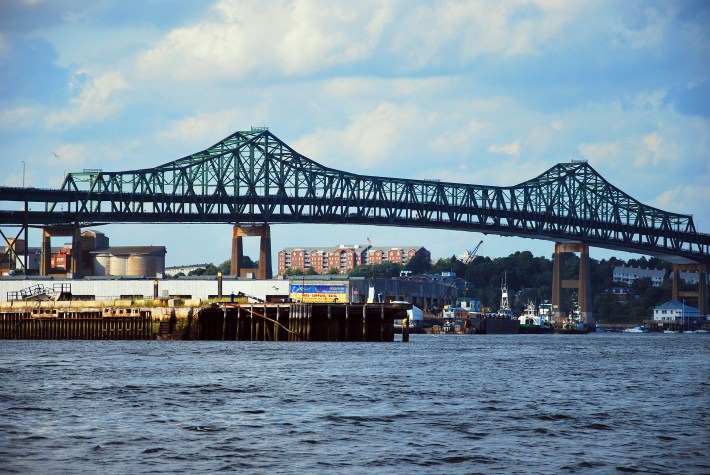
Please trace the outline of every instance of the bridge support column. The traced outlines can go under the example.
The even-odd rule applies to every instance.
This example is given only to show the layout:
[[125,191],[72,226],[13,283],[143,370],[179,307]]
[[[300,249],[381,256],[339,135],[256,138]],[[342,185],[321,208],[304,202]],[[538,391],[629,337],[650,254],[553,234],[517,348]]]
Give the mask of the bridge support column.
[[238,277],[247,270],[243,266],[243,237],[260,236],[260,241],[259,266],[257,272],[257,279],[272,279],[271,254],[270,225],[266,224],[255,226],[234,226],[232,236],[232,251],[230,273]]
[[69,262],[66,263],[66,270],[67,274],[71,273],[74,278],[82,278],[82,260],[81,227],[77,225],[75,226],[55,226],[43,228],[42,235],[41,260],[40,263],[40,275],[48,275],[51,270],[51,237],[64,236],[72,236],[72,247]]
[[81,226],[75,226],[72,239],[71,264],[67,270],[71,272],[73,277],[71,278],[77,279],[82,277],[82,251],[81,230]]
[[42,233],[41,255],[40,270],[40,275],[45,276],[49,275],[51,268],[51,236],[47,230],[43,228]]
[[262,227],[262,232],[260,240],[259,269],[259,279],[270,279],[273,277],[272,272],[271,249],[270,226],[265,223]]
[[[697,305],[700,311],[700,315],[704,316],[708,315],[708,310],[706,290],[707,286],[707,269],[705,265],[699,264],[673,264],[673,273],[672,296],[673,300],[678,300],[687,298],[697,300]],[[697,271],[699,275],[697,290],[689,291],[683,291],[679,290],[680,280],[680,271],[689,271],[693,272]]]
[[[578,303],[582,319],[587,325],[592,326],[595,324],[592,309],[589,257],[589,246],[585,243],[556,243],[555,248],[553,266],[552,302],[556,326],[561,326],[564,320],[567,315],[568,309],[563,308],[562,295],[562,289],[576,289],[578,293]],[[566,253],[580,253],[580,259],[578,279],[562,279],[562,254]]]

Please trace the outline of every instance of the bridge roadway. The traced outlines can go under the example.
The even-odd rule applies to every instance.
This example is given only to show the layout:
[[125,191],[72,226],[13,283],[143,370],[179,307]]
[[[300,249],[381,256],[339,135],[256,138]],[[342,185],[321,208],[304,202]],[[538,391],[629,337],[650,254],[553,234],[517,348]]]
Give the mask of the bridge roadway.
[[361,224],[458,230],[543,239],[561,243],[579,243],[615,250],[658,256],[678,264],[710,264],[710,235],[697,232],[691,216],[663,211],[640,203],[609,183],[585,161],[557,164],[539,176],[514,186],[499,187],[358,175],[325,167],[297,153],[264,127],[233,134],[208,149],[154,168],[117,172],[94,170],[67,174],[61,190],[0,187],[0,202],[15,204],[0,208],[0,226],[78,226],[102,223],[211,223],[256,224],[306,223]]

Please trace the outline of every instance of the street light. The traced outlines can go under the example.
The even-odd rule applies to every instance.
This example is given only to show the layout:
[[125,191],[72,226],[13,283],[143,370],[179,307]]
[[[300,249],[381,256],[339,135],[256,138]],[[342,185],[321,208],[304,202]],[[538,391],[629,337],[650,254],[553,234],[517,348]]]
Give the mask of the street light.
[[21,160],[21,161],[23,165],[22,185],[23,189],[25,186],[25,170],[26,166],[25,161]]

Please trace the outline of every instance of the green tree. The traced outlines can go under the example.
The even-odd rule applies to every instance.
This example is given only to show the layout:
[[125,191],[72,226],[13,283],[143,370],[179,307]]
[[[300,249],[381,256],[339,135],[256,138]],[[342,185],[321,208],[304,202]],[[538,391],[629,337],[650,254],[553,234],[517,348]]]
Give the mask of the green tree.
[[418,252],[409,260],[404,268],[410,271],[414,274],[420,274],[428,272],[431,268],[431,259],[429,254],[425,252]]
[[218,272],[220,272],[224,275],[229,275],[231,272],[231,260],[226,260],[216,268],[218,269]]

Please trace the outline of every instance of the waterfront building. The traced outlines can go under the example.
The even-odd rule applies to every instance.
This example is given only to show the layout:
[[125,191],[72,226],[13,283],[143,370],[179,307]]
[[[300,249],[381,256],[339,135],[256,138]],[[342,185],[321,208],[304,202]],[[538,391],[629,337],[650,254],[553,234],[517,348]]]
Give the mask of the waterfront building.
[[694,321],[699,320],[701,316],[698,308],[687,305],[684,302],[676,300],[671,300],[653,309],[653,320],[657,321],[674,322],[682,322],[683,320]]
[[166,248],[162,246],[123,246],[119,247],[110,247],[105,249],[90,251],[93,272],[88,275],[99,276],[129,276],[160,277],[164,276]]
[[373,264],[393,263],[405,265],[416,255],[421,255],[430,259],[430,252],[420,245],[415,245],[384,247],[370,245],[356,244],[349,245],[341,244],[333,247],[291,247],[283,249],[278,253],[278,275],[285,275],[289,270],[298,269],[305,273],[310,267],[318,274],[347,274],[357,266]]

